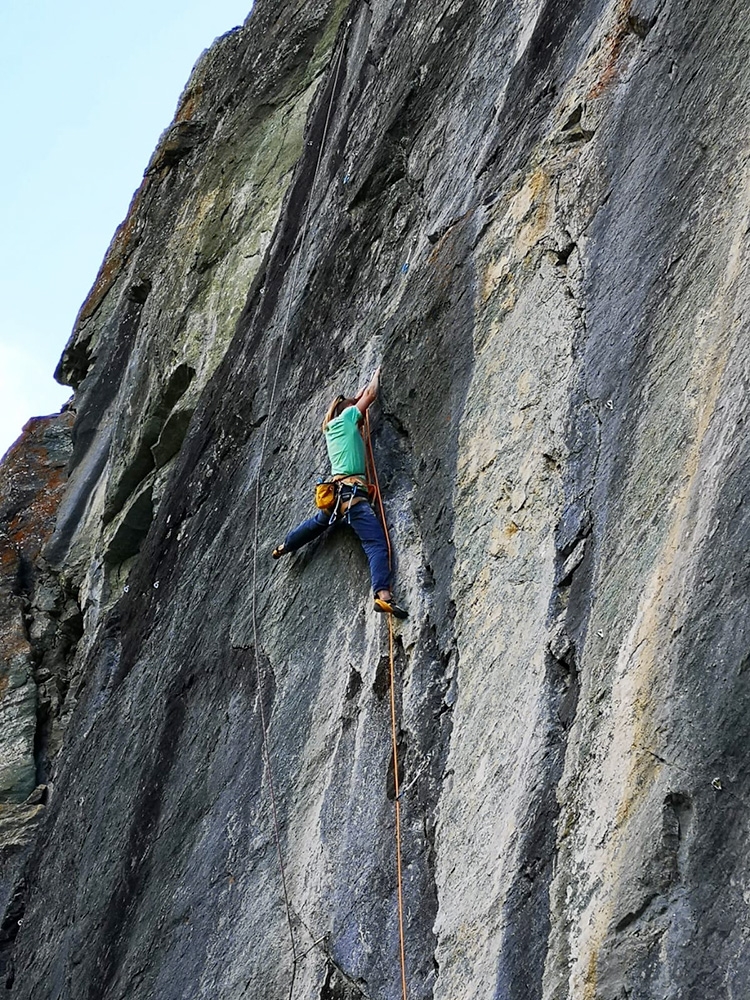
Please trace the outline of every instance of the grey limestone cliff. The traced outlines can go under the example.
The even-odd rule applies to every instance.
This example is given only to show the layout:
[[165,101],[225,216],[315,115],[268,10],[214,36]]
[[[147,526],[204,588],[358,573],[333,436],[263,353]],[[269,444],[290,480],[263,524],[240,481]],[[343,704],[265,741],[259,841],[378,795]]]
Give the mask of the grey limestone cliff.
[[[370,607],[364,554],[345,530],[275,564],[269,551],[310,508],[315,475],[325,470],[320,418],[333,394],[356,389],[379,362],[384,374],[372,434],[397,560],[397,587],[411,618],[395,627],[407,981],[413,1000],[745,1000],[750,980],[750,773],[748,445],[750,170],[750,10],[738,0],[364,0],[258,1],[246,24],[216,42],[198,64],[80,314],[57,375],[75,390],[71,417],[56,432],[66,467],[43,540],[20,567],[16,534],[3,561],[9,664],[0,676],[3,754],[0,954],[9,995],[23,1000],[390,999],[400,996],[387,631]],[[2,524],[37,501],[31,487]]]

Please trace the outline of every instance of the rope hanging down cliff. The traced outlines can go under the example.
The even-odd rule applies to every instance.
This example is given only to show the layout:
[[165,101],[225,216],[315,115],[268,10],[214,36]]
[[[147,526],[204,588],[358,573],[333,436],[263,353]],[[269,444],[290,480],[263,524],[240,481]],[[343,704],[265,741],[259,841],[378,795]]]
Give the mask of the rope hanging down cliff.
[[[399,781],[397,723],[395,692],[395,663],[394,650],[393,619],[389,614],[388,618],[389,644],[389,677],[392,744],[394,775],[394,804],[395,826],[398,913],[400,961],[402,1000],[407,1000],[404,921],[403,916],[403,892]],[[368,481],[374,483],[379,512],[386,538],[389,565],[392,569],[392,549],[372,447],[369,424],[369,415],[366,411],[364,420],[366,457],[368,476]]]
[[[267,776],[274,830],[274,835],[292,954],[292,965],[289,998],[293,998],[298,962],[298,958],[288,889],[280,838],[278,814],[268,739],[268,729],[263,700],[263,679],[260,665],[257,620],[257,561],[259,545],[259,516],[261,489],[260,484],[263,459],[266,449],[269,428],[272,422],[267,418],[263,429],[256,481],[253,544],[251,611],[259,709],[261,722],[264,769]],[[306,213],[301,233],[299,247],[290,285],[287,309],[283,325],[268,408],[269,419],[273,409],[281,364],[301,262],[303,255],[317,181],[329,127],[351,20],[347,23],[337,60],[326,118],[309,195]]]

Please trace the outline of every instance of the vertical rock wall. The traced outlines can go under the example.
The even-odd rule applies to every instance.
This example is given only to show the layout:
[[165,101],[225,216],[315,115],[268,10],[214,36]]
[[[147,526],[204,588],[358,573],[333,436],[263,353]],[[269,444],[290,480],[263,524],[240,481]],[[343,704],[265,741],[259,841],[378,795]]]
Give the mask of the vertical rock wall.
[[[198,66],[81,314],[59,372],[76,387],[71,474],[44,559],[80,596],[85,626],[64,708],[70,716],[35,849],[18,876],[6,923],[11,991],[20,998],[399,997],[386,633],[370,609],[363,553],[345,529],[278,564],[268,554],[290,525],[308,514],[315,475],[326,468],[318,422],[333,394],[354,390],[381,360],[384,382],[373,435],[397,558],[398,589],[412,613],[396,635],[409,996],[583,999],[742,997],[747,979],[747,557],[747,411],[749,15],[739,2],[604,0],[271,4],[259,0],[245,27],[219,41]],[[275,821],[264,751],[275,789]]]

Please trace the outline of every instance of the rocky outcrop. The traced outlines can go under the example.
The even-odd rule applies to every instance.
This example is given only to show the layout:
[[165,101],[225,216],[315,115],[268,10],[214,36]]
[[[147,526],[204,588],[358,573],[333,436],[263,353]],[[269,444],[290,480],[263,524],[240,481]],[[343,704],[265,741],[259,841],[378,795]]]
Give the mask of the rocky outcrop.
[[290,524],[307,514],[316,473],[324,469],[319,419],[335,392],[352,390],[382,360],[383,389],[373,435],[397,559],[398,588],[412,614],[396,634],[407,973],[410,997],[575,1000],[740,997],[748,980],[746,883],[747,599],[747,449],[748,67],[743,48],[750,20],[740,3],[571,0],[510,5],[481,1],[285,4],[258,1],[246,25],[218,42],[198,65],[82,311],[59,371],[76,389],[71,474],[42,558],[83,608],[83,640],[66,652],[68,721],[34,850],[14,873],[5,923],[12,995],[24,998],[318,997],[327,1000],[400,996],[386,634],[367,601],[363,554],[345,530],[278,564],[268,554]]
[[23,867],[46,797],[51,761],[59,749],[63,727],[64,707],[69,685],[68,670],[80,633],[80,608],[62,579],[51,573],[40,553],[52,534],[56,510],[65,491],[67,463],[71,452],[72,413],[64,410],[59,416],[31,419],[0,467],[0,741],[0,905],[4,918],[0,925],[0,962],[6,975],[5,962],[12,947],[24,901]]

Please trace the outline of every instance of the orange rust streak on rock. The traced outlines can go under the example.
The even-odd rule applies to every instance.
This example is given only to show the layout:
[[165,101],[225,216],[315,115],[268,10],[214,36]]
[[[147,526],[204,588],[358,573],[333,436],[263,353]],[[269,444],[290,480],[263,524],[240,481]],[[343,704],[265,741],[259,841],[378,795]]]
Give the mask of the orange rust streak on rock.
[[131,252],[136,223],[145,194],[151,182],[151,178],[146,176],[133,197],[126,218],[117,229],[93,286],[82,306],[76,321],[76,329],[94,313],[112,286]]
[[67,480],[67,475],[63,457],[51,455],[45,444],[45,433],[54,425],[71,427],[74,420],[72,411],[46,418],[35,418],[27,423],[19,440],[9,453],[0,471],[0,502],[8,512],[3,516],[11,518],[3,526],[6,545],[0,544],[0,569],[4,578],[16,577],[20,557],[33,561],[38,555],[54,529],[55,517]]
[[10,567],[15,571],[18,561],[18,556],[14,549],[8,546],[9,547],[3,547],[0,551],[0,566],[2,567],[3,571]]
[[185,94],[177,110],[175,117],[175,122],[190,121],[194,115],[204,91],[204,86],[200,83]]
[[601,95],[616,78],[618,70],[618,62],[625,39],[629,33],[628,18],[632,5],[633,0],[624,0],[622,7],[615,26],[605,42],[606,54],[603,67],[597,80],[586,94],[586,100],[593,99]]
[[597,971],[598,961],[596,952],[592,950],[588,961],[584,983],[583,1000],[595,1000],[597,993]]

